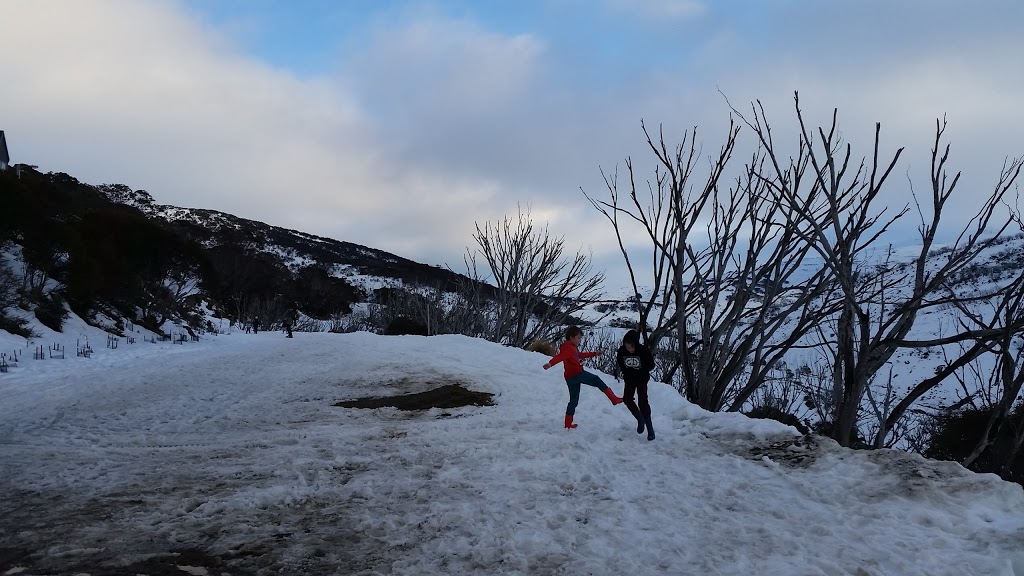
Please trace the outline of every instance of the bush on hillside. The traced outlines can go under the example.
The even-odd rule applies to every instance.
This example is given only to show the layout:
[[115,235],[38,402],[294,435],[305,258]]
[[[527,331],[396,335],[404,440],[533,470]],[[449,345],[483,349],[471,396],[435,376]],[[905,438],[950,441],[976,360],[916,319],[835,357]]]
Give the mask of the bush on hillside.
[[[860,429],[856,427],[852,430],[850,442],[848,447],[854,449],[872,449],[874,446],[866,441]],[[813,432],[822,436],[833,437],[835,427],[833,422],[823,421],[813,422],[811,426]]]
[[772,406],[760,406],[745,414],[750,418],[765,419],[771,419],[796,428],[803,435],[810,433],[810,429],[795,415]]
[[33,338],[39,336],[30,329],[28,321],[21,318],[14,317],[10,317],[0,311],[0,329],[8,332],[12,334],[28,338]]
[[614,328],[618,328],[622,329],[633,330],[637,329],[637,321],[633,318],[616,317],[609,320],[608,325]]
[[[17,306],[19,298],[18,289],[20,286],[20,280],[0,256],[0,313],[6,308]],[[0,243],[0,251],[5,247]]]
[[552,342],[548,340],[534,340],[527,345],[525,349],[528,351],[539,352],[548,356],[555,356],[558,352],[557,346]]
[[[949,414],[934,417],[930,427],[931,433],[923,455],[929,458],[962,462],[971,454],[984,434],[992,409],[978,409],[968,408]],[[977,472],[994,473],[1006,480],[1024,485],[1024,458],[1018,453],[1014,454],[1014,439],[1011,432],[1007,432],[1004,427],[1004,433],[995,439],[992,443],[968,468]],[[1006,427],[1012,430],[1016,429],[1024,419],[1024,404],[1019,404],[1007,415],[1011,422],[1017,424]]]
[[63,299],[53,292],[43,297],[39,302],[35,310],[35,316],[43,325],[57,332],[61,332],[63,327],[63,322],[67,318],[68,313],[64,305]]
[[426,326],[406,316],[399,316],[392,320],[385,329],[384,335],[415,335],[428,336],[428,331]]

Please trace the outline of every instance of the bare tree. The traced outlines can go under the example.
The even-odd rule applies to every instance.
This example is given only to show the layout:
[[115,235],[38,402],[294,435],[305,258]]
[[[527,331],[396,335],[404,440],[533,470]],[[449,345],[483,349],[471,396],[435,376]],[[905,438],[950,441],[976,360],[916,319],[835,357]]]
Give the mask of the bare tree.
[[485,289],[483,284],[460,275],[454,291],[447,295],[444,321],[446,332],[475,337],[482,337],[487,333],[488,319],[487,310],[491,307],[489,299],[485,295]]
[[783,361],[779,361],[770,371],[764,386],[760,387],[753,395],[750,402],[750,413],[768,415],[787,415],[800,424],[799,428],[805,428],[813,409],[806,401],[800,376]]
[[[1024,293],[1018,280],[1017,289],[1007,292],[1001,307],[1002,324],[1000,333],[992,342],[993,352],[997,359],[992,372],[1001,394],[992,408],[979,442],[968,456],[961,463],[968,468],[985,452],[990,452],[990,460],[996,473],[1004,474],[1015,459],[1024,441],[1024,423],[1011,417],[1011,412],[1020,395],[1024,380],[1024,344],[1021,340],[1020,316],[1024,310]],[[998,440],[1005,442],[1006,446],[995,446]]]
[[762,170],[760,157],[756,155],[723,201],[721,194],[716,199],[708,229],[709,247],[699,253],[688,247],[689,259],[702,282],[691,285],[692,303],[686,302],[699,338],[699,346],[691,355],[691,364],[699,369],[687,379],[697,390],[697,403],[710,409],[740,410],[755,391],[765,384],[771,370],[810,331],[829,315],[835,305],[828,300],[829,274],[827,269],[821,269],[792,285],[810,248],[802,239],[808,231],[780,205],[771,201],[766,182],[758,176]]
[[613,376],[616,380],[620,379],[616,353],[619,347],[620,343],[615,334],[606,330],[594,330],[586,332],[580,346],[580,350],[591,350],[603,352],[597,356],[588,360],[587,364],[592,368]]
[[161,326],[175,314],[183,312],[188,299],[198,293],[201,280],[201,272],[198,264],[186,261],[174,262],[151,280],[141,282],[140,299],[139,305],[143,318],[148,318],[157,326]]
[[[945,171],[949,146],[940,154],[945,122],[937,122],[931,174],[932,198],[930,219],[922,215],[920,228],[921,247],[912,267],[903,273],[884,267],[872,270],[863,265],[871,248],[895,221],[909,212],[909,206],[887,218],[885,209],[876,211],[873,206],[904,149],[897,150],[888,161],[879,162],[880,125],[876,124],[874,150],[870,164],[865,158],[854,168],[851,164],[851,148],[838,138],[835,110],[830,129],[817,128],[817,142],[805,124],[797,94],[794,99],[801,138],[800,152],[811,165],[813,177],[808,190],[801,189],[798,182],[776,177],[781,174],[769,132],[759,123],[753,126],[775,169],[771,189],[777,201],[790,207],[793,213],[810,226],[805,239],[835,277],[842,300],[836,331],[833,375],[836,386],[836,412],[833,416],[832,436],[843,445],[851,445],[863,398],[879,371],[900,348],[925,347],[982,337],[986,334],[968,330],[944,339],[917,343],[907,338],[919,314],[924,310],[959,301],[943,289],[948,279],[966,267],[1005,230],[1010,220],[989,227],[999,206],[1021,170],[1020,159],[1006,165],[993,192],[981,204],[980,209],[936,265],[929,259],[944,208],[959,180],[959,172],[951,180]],[[892,421],[914,399],[908,396],[895,407],[876,436],[884,437]],[[825,220],[807,209],[807,197],[819,196],[826,206],[828,216]],[[934,386],[942,379],[929,378],[921,385]],[[993,237],[984,238],[990,228],[996,229]],[[755,108],[755,116],[763,117],[763,109]]]
[[488,311],[491,305],[484,297],[480,283],[465,279],[454,284],[454,290],[444,290],[440,281],[433,284],[410,284],[402,287],[389,289],[380,304],[384,304],[377,318],[382,324],[378,328],[382,330],[392,321],[399,317],[406,317],[423,326],[428,334],[461,334],[469,336],[480,337],[486,334],[488,322]]
[[[795,370],[795,381],[798,387],[803,393],[804,402],[806,406],[817,420],[811,424],[817,429],[822,429],[830,419],[835,410],[834,397],[832,393],[833,381],[831,370],[832,363],[820,359],[810,363],[801,363]],[[828,352],[825,348],[819,352]]]
[[62,249],[54,239],[47,237],[46,241],[40,246],[22,246],[21,251],[21,257],[23,268],[21,292],[32,300],[38,302],[46,298],[55,291],[59,291],[64,287],[63,283],[57,280],[60,268],[66,265],[69,259],[68,253]]
[[[796,94],[794,98],[798,129],[796,155],[783,160],[760,102],[754,104],[752,120],[732,109],[754,133],[759,147],[741,175],[728,186],[722,185],[740,131],[732,123],[719,155],[711,157],[706,181],[692,182],[698,155],[695,130],[686,134],[678,147],[667,147],[663,133],[656,142],[644,126],[649,146],[657,158],[655,177],[639,192],[632,159],[626,161],[629,180],[628,201],[620,194],[617,170],[610,175],[602,171],[610,200],[587,199],[612,223],[636,293],[640,292],[633,258],[627,247],[625,226],[638,224],[650,241],[654,290],[645,298],[638,298],[640,327],[652,348],[674,330],[677,355],[669,377],[678,369],[679,390],[704,408],[740,410],[769,379],[776,364],[801,347],[818,347],[828,363],[829,397],[813,403],[829,433],[843,445],[851,445],[863,422],[868,422],[874,446],[891,445],[897,436],[920,434],[903,419],[917,399],[984,353],[997,350],[1000,333],[1018,334],[1024,325],[1013,309],[1014,287],[988,294],[956,294],[949,283],[999,240],[1011,220],[998,221],[997,210],[1020,174],[1021,158],[1006,162],[994,189],[949,248],[933,253],[942,213],[960,178],[946,175],[949,146],[941,146],[946,123],[938,120],[932,156],[930,210],[927,217],[914,196],[920,218],[920,251],[910,265],[895,264],[891,247],[884,249],[880,240],[910,209],[875,208],[904,149],[900,148],[882,160],[878,123],[871,157],[853,161],[852,148],[838,136],[837,111],[833,111],[831,126],[808,129]],[[903,395],[881,372],[898,351],[951,345],[960,345],[960,354]],[[967,316],[952,335],[924,340],[910,339],[917,317],[924,311],[950,306],[966,309],[976,301],[1004,297],[997,314]],[[823,262],[820,270],[794,285],[787,283],[811,252]]]
[[[669,304],[675,296],[674,287],[681,270],[676,251],[681,236],[685,238],[698,223],[696,219],[685,223],[673,217],[677,212],[701,212],[710,198],[712,187],[705,187],[701,194],[693,196],[686,194],[698,155],[696,144],[696,127],[684,134],[681,142],[670,154],[664,136],[663,129],[659,129],[659,138],[656,144],[645,124],[640,122],[648,145],[658,158],[653,181],[646,182],[646,191],[639,194],[632,158],[625,159],[629,182],[629,205],[620,204],[617,169],[610,177],[602,169],[602,175],[610,195],[610,201],[598,201],[582,191],[592,205],[607,218],[613,226],[637,301],[639,318],[638,327],[645,342],[654,350],[662,339],[676,328],[679,317]],[[645,298],[642,293],[632,259],[623,239],[624,223],[620,221],[620,216],[640,224],[651,243],[650,263],[652,276],[651,289]],[[731,151],[737,133],[731,130],[725,146]],[[687,210],[679,205],[692,206],[693,210]],[[651,328],[652,315],[655,322]]]
[[[696,160],[696,129],[685,134],[682,143],[670,150],[661,132],[656,143],[644,126],[648,144],[657,159],[654,181],[647,183],[647,193],[638,194],[632,160],[626,159],[630,182],[629,205],[620,201],[616,174],[604,177],[611,201],[588,200],[612,223],[635,290],[639,286],[630,256],[623,239],[625,221],[638,223],[652,243],[651,258],[655,290],[639,305],[640,325],[652,348],[675,329],[678,357],[668,376],[680,367],[679,388],[689,400],[709,410],[739,410],[765,382],[772,367],[830,309],[822,304],[827,270],[816,273],[799,287],[789,285],[811,247],[804,240],[807,225],[793,215],[790,207],[773,201],[763,177],[763,151],[759,149],[728,189],[723,191],[722,181],[733,154],[740,128],[733,123],[717,156],[711,158],[707,179],[694,191],[690,183]],[[792,172],[778,177],[800,178],[806,164],[792,166]],[[647,322],[653,315],[657,318],[654,328],[647,334]]]
[[[1003,473],[1015,457],[1024,441],[1024,429],[1021,422],[1014,422],[1010,415],[1024,385],[1024,343],[1021,338],[1024,327],[1024,270],[1018,270],[1010,281],[993,292],[970,297],[962,296],[954,303],[959,313],[959,335],[970,338],[955,338],[960,353],[952,358],[945,356],[946,362],[936,370],[935,376],[918,384],[897,407],[897,411],[907,410],[910,404],[947,375],[971,367],[976,390],[969,390],[962,376],[957,375],[965,391],[965,398],[947,410],[952,412],[969,403],[981,402],[980,409],[988,412],[989,416],[977,444],[961,463],[969,467],[983,454],[987,453],[996,473]],[[984,354],[993,357],[988,373],[974,364]],[[900,415],[896,411],[886,424],[892,425],[892,420]],[[982,314],[976,307],[986,308],[987,314]]]
[[[488,340],[522,348],[535,339],[552,339],[565,322],[599,296],[604,275],[592,272],[588,257],[578,251],[573,257],[565,258],[565,239],[552,237],[546,228],[535,228],[528,212],[520,210],[517,220],[507,217],[496,223],[477,224],[473,238],[497,288],[494,315]],[[471,280],[483,281],[477,268],[475,252],[468,252],[466,260]]]

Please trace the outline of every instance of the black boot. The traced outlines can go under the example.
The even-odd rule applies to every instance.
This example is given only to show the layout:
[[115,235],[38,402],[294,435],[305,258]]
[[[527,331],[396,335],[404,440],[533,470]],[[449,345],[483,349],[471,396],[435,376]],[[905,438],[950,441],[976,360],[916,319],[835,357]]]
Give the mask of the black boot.
[[642,414],[638,408],[631,404],[626,404],[632,414],[637,420],[637,433],[640,434],[644,432],[645,427],[645,423]]
[[[651,421],[651,415],[645,415],[644,420],[648,432],[647,439],[649,441],[655,440],[655,433]],[[641,430],[637,431],[642,432],[642,428]]]

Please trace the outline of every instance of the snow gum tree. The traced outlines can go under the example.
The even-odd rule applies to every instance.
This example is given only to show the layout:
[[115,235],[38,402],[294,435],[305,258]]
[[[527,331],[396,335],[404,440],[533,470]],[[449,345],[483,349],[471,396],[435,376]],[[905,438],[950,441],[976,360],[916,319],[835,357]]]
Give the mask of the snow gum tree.
[[554,339],[573,315],[599,297],[604,274],[592,272],[589,258],[580,251],[570,257],[566,252],[564,238],[551,236],[547,228],[537,228],[527,212],[520,210],[517,218],[506,217],[498,222],[477,223],[473,238],[477,245],[477,251],[468,253],[466,259],[469,275],[473,280],[486,281],[477,266],[477,256],[481,258],[497,291],[486,336],[491,341],[522,348],[534,340]]
[[[708,158],[706,177],[693,177],[699,159],[695,128],[674,148],[643,130],[655,159],[654,178],[638,186],[633,160],[627,158],[628,200],[620,191],[617,171],[604,177],[611,199],[590,201],[614,227],[634,285],[639,286],[622,233],[626,225],[638,225],[650,240],[655,292],[640,308],[640,324],[651,346],[672,334],[677,352],[674,382],[689,400],[709,410],[741,410],[768,380],[770,372],[791,353],[814,347],[827,364],[832,390],[820,427],[846,447],[865,435],[860,426],[866,415],[875,420],[868,443],[881,447],[912,404],[951,373],[979,355],[999,350],[998,339],[1024,330],[1024,321],[1011,305],[1024,282],[1011,282],[992,294],[964,294],[952,289],[952,282],[1000,238],[1013,218],[998,215],[1023,166],[1020,157],[1006,162],[990,194],[981,196],[974,215],[944,251],[934,251],[943,214],[961,176],[948,174],[949,145],[942,143],[946,122],[937,120],[930,173],[930,201],[921,202],[910,185],[920,224],[920,247],[908,266],[894,266],[886,234],[912,210],[910,204],[895,210],[880,204],[904,149],[883,152],[878,123],[870,156],[855,159],[852,146],[841,139],[835,110],[830,125],[814,129],[806,124],[797,93],[793,96],[797,123],[794,153],[786,155],[757,101],[749,118],[732,106],[731,111],[752,134],[755,151],[739,170],[731,168],[740,130],[733,121],[718,153]],[[963,354],[907,390],[884,384],[883,369],[898,351],[951,345],[959,346]],[[914,339],[913,328],[922,311],[966,307],[973,301],[997,298],[1007,303],[989,317],[970,316],[951,334],[929,339]],[[799,271],[811,255],[818,264],[814,272]],[[649,319],[656,318],[652,331],[645,331]],[[871,385],[885,388],[879,396]]]
[[[862,403],[872,382],[897,351],[980,339],[990,340],[998,335],[996,328],[977,330],[966,328],[941,340],[915,341],[908,338],[920,313],[965,300],[947,288],[950,279],[968,266],[1006,230],[1012,219],[996,220],[998,209],[1020,173],[1021,161],[1017,158],[1005,166],[992,192],[981,200],[977,213],[957,236],[951,248],[938,258],[930,258],[945,206],[956,188],[960,175],[949,176],[946,169],[950,147],[942,144],[945,122],[938,122],[932,151],[930,205],[926,211],[918,203],[920,248],[910,267],[903,271],[867,266],[868,254],[895,221],[909,213],[909,206],[891,216],[876,203],[899,159],[902,148],[880,160],[880,127],[877,123],[872,158],[852,162],[852,147],[839,139],[835,111],[829,128],[808,129],[796,95],[794,99],[799,129],[799,153],[794,162],[809,164],[811,178],[800,181],[784,177],[762,108],[755,107],[751,126],[770,158],[765,179],[775,202],[783,204],[808,231],[803,237],[831,273],[839,304],[832,347],[835,412],[831,416],[831,435],[843,445],[852,444]],[[897,416],[923,392],[915,388],[882,423],[874,442],[879,446]],[[824,211],[808,210],[808,199],[817,197]],[[925,379],[930,387],[941,381],[941,376]]]
[[[605,179],[611,200],[588,199],[613,225],[634,287],[639,285],[632,258],[622,239],[626,225],[638,225],[650,240],[655,290],[641,303],[639,324],[649,346],[656,347],[666,338],[671,338],[676,352],[675,364],[667,373],[687,399],[709,410],[739,410],[768,379],[772,368],[829,309],[823,301],[826,271],[817,272],[805,286],[797,288],[789,284],[811,248],[804,240],[809,231],[791,207],[771,200],[764,174],[765,150],[758,148],[735,178],[725,179],[727,170],[733,162],[740,127],[731,122],[721,149],[708,159],[709,169],[698,181],[694,174],[700,160],[696,142],[696,128],[686,133],[681,144],[670,148],[660,130],[656,139],[643,127],[649,148],[656,158],[654,179],[638,187],[633,159],[626,159],[629,180],[628,201],[621,199],[617,172]],[[801,177],[805,166],[795,166],[793,177]],[[646,329],[649,319],[657,319],[652,330]]]

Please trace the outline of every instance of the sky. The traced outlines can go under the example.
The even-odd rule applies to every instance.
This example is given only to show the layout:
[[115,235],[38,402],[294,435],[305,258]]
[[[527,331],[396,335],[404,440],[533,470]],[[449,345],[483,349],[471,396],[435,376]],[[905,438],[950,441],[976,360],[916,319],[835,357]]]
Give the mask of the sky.
[[[734,413],[710,414],[690,404],[666,384],[650,384],[655,441],[635,432],[635,421],[623,405],[613,406],[597,389],[583,389],[573,431],[562,427],[567,392],[559,370],[542,371],[546,356],[462,336],[388,337],[369,334],[298,333],[290,340],[279,331],[250,334],[233,327],[186,344],[119,339],[117,348],[105,347],[106,334],[72,317],[63,335],[36,326],[41,336],[29,343],[0,331],[0,350],[21,349],[20,360],[0,381],[0,574],[93,573],[112,567],[166,566],[164,573],[395,574],[658,574],[886,576],[1011,576],[1024,574],[1024,492],[1019,485],[899,451],[850,451],[826,439],[802,440],[791,427]],[[337,407],[338,401],[419,392],[454,383],[493,395],[494,406],[409,411]],[[65,345],[66,358],[33,360],[31,348]],[[89,358],[75,356],[75,346],[88,342],[94,351]],[[597,372],[617,393],[623,385]]]
[[[44,171],[65,172],[91,184],[120,183],[151,192],[158,203],[218,210],[284,227],[378,248],[418,261],[462,270],[475,226],[528,210],[533,221],[566,240],[567,251],[593,254],[596,269],[620,274],[618,248],[611,227],[582,195],[607,198],[600,170],[613,171],[631,157],[643,179],[654,175],[640,124],[663,126],[669,145],[679,143],[685,130],[697,126],[703,155],[719,149],[733,104],[743,112],[760,99],[783,141],[795,143],[793,93],[799,91],[805,116],[813,126],[827,124],[838,108],[841,133],[857,158],[871,154],[875,122],[882,123],[882,155],[907,148],[882,201],[898,207],[910,202],[909,181],[926,194],[929,155],[937,118],[947,118],[952,168],[963,171],[962,189],[947,212],[951,236],[972,212],[977,195],[990,191],[1005,158],[1023,155],[1024,79],[1017,71],[1024,44],[1019,28],[1024,6],[1015,0],[755,0],[629,0],[469,1],[72,0],[0,0],[0,54],[4,54],[0,117],[14,163],[34,164]],[[915,219],[894,230],[894,243],[912,242]],[[630,247],[643,247],[636,230],[626,233]]]

